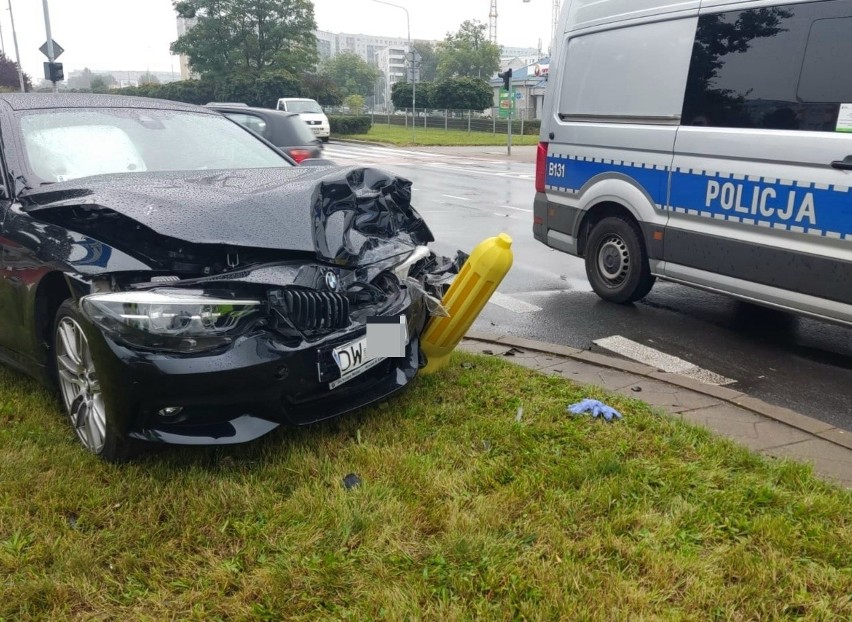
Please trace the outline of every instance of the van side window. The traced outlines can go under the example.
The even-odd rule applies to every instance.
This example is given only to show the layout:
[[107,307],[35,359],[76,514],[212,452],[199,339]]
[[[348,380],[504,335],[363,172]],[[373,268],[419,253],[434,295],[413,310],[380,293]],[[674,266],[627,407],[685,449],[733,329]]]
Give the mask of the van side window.
[[697,19],[690,18],[634,26],[572,37],[568,40],[558,111],[562,119],[588,117],[605,121],[609,118],[637,118],[652,121],[656,118],[676,123],[683,106],[683,85],[688,71]]
[[835,131],[841,102],[851,103],[852,41],[849,34],[852,27],[852,0],[825,1],[736,11],[700,16],[693,50],[682,116],[682,125],[742,128],[816,131]]
[[798,99],[808,102],[852,103],[852,15],[840,18],[820,19],[813,22],[809,36],[803,64],[801,77],[798,88]]

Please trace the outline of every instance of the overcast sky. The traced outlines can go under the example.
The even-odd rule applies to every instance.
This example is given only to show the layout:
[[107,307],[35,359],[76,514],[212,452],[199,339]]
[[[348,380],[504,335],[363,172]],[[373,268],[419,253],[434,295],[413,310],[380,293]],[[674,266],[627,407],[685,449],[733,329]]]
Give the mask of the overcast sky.
[[[49,0],[53,38],[66,50],[60,59],[65,64],[66,76],[71,70],[86,67],[93,69],[171,71],[179,73],[178,60],[169,54],[169,45],[176,37],[176,22],[171,0]],[[403,11],[368,0],[314,0],[318,27],[324,30],[404,37],[406,32]],[[410,10],[412,38],[441,39],[467,18],[488,22],[489,0],[395,0]],[[499,0],[500,13],[499,40],[502,45],[517,47],[536,47],[540,37],[546,51],[550,34],[551,0]],[[43,76],[42,62],[46,60],[37,49],[46,40],[42,2],[38,0],[11,0],[24,70],[38,83]],[[0,0],[0,22],[6,54],[15,58],[7,0]]]

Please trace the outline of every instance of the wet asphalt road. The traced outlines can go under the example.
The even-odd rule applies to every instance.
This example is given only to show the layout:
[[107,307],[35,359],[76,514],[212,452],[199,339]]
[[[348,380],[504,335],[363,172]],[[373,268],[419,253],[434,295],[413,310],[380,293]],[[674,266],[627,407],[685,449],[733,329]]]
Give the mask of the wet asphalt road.
[[613,354],[594,345],[594,340],[619,335],[737,381],[731,387],[772,404],[783,406],[852,431],[852,329],[758,307],[675,284],[659,281],[648,298],[630,307],[606,303],[593,294],[587,280],[583,260],[554,251],[535,241],[531,233],[534,189],[534,148],[517,148],[511,161],[505,157],[505,148],[489,148],[448,150],[393,149],[347,144],[331,144],[325,155],[340,164],[373,164],[408,177],[414,182],[416,207],[427,220],[438,241],[433,245],[436,251],[451,255],[458,247],[468,252],[481,240],[505,231],[514,239],[515,265],[499,290],[504,296],[499,305],[490,303],[474,328]]

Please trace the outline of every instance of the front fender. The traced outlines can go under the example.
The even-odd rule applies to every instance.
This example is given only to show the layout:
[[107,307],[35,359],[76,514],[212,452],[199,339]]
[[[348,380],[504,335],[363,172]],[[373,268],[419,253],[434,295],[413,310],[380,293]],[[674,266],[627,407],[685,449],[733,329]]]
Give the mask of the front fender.
[[[667,182],[664,189],[646,189],[635,180],[625,175],[617,173],[605,173],[591,179],[579,190],[577,206],[585,216],[576,224],[575,239],[588,215],[596,206],[607,203],[613,203],[621,206],[628,210],[635,219],[641,224],[665,226],[668,216],[664,206]],[[657,203],[651,192],[656,194],[661,203]]]

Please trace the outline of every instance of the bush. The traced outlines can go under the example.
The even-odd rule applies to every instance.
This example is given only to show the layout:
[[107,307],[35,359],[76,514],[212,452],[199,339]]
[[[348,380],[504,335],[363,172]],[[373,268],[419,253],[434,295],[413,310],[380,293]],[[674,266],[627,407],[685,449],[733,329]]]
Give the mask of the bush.
[[[539,135],[541,130],[541,121],[536,119],[537,120],[530,120],[524,121],[524,135]],[[520,122],[515,122],[520,131]]]
[[215,80],[206,79],[181,81],[164,84],[147,84],[136,87],[128,87],[116,90],[114,93],[171,100],[200,105],[213,101],[242,102],[251,106],[274,107],[279,97],[293,96],[299,93],[299,81],[287,71],[270,71],[258,75],[244,74],[237,74],[221,77]]
[[330,116],[329,121],[332,135],[347,135],[364,134],[368,133],[372,126],[372,120],[370,116]]
[[442,109],[482,110],[491,106],[493,102],[493,89],[486,81],[472,78],[459,77],[447,79],[437,83],[433,86],[432,101],[432,107]]

